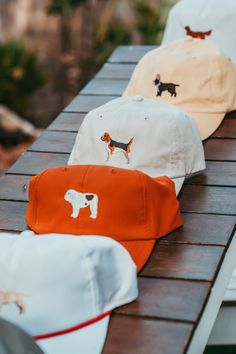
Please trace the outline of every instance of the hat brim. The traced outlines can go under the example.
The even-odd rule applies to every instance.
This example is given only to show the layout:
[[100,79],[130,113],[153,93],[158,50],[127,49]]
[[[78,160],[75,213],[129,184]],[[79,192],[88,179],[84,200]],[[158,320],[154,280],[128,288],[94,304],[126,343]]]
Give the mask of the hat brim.
[[37,340],[38,346],[43,350],[45,354],[76,354],[80,353],[93,354],[101,354],[105,342],[109,321],[109,315],[108,315],[98,321],[87,326],[70,332],[65,334],[55,336],[50,338]]
[[181,189],[185,179],[185,177],[179,177],[177,178],[172,178],[173,183],[174,181],[175,187],[176,195],[177,197]]
[[202,141],[206,139],[212,135],[215,132],[222,122],[225,116],[225,113],[193,113],[189,112],[192,118],[199,130],[201,139]]
[[139,272],[143,267],[147,261],[150,256],[155,244],[156,240],[154,238],[153,240],[149,240],[129,241],[124,241],[120,242],[127,250],[130,254],[137,267],[137,272]]

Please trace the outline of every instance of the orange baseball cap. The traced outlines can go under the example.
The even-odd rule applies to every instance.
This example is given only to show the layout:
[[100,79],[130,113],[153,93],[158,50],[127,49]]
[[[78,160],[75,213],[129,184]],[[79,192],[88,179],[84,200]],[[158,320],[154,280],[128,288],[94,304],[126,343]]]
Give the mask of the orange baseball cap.
[[142,172],[107,166],[87,165],[76,165],[74,166],[58,167],[48,169],[31,179],[29,189],[29,202],[26,214],[26,220],[29,227],[38,234],[51,233],[57,233],[79,235],[97,235],[108,236],[119,242],[128,250],[136,264],[138,272],[143,266],[150,255],[156,240],[182,225],[182,220],[179,208],[179,203],[176,197],[174,183],[167,177],[152,178]]

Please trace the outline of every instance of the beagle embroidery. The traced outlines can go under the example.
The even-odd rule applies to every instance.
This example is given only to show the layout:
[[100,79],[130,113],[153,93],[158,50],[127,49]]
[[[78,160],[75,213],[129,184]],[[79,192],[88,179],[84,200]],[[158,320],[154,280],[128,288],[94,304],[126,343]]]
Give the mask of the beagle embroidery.
[[176,97],[177,95],[176,91],[176,87],[180,86],[180,85],[172,83],[162,83],[160,80],[160,76],[161,75],[157,74],[155,80],[153,82],[156,87],[157,85],[157,92],[156,96],[161,96],[162,92],[164,91],[168,91],[170,94],[172,98],[172,96]]
[[129,157],[129,154],[131,150],[130,148],[134,138],[131,138],[129,142],[128,143],[118,142],[112,139],[109,133],[107,132],[105,132],[101,138],[102,141],[106,142],[107,150],[107,160],[105,161],[108,161],[111,155],[117,150],[121,151],[124,155],[128,165],[130,161]]
[[185,26],[186,34],[186,35],[190,36],[194,38],[198,38],[203,40],[207,37],[205,36],[210,36],[212,32],[212,30],[211,30],[204,32],[195,32],[191,30],[189,26]]
[[72,208],[72,212],[71,217],[76,219],[79,215],[80,209],[83,208],[89,207],[90,209],[90,218],[96,219],[97,217],[98,201],[98,197],[96,194],[90,193],[82,193],[77,191],[73,189],[69,189],[65,194],[64,199],[71,204]]
[[20,293],[14,292],[10,292],[0,291],[0,307],[1,309],[2,305],[7,305],[11,303],[14,303],[17,307],[19,310],[20,314],[23,314],[25,311],[23,300],[23,295]]

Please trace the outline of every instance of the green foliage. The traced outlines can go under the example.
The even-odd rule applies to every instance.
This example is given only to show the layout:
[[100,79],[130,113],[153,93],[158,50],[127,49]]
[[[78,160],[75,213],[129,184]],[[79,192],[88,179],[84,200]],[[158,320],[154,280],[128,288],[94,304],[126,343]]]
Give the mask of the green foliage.
[[0,103],[7,106],[19,114],[23,114],[27,108],[29,96],[44,83],[43,77],[36,64],[36,55],[31,51],[26,49],[22,42],[17,40],[13,40],[0,46]]
[[48,13],[51,14],[56,14],[69,16],[72,12],[75,7],[87,1],[85,0],[51,0],[49,5],[48,8]]
[[98,27],[94,35],[93,43],[93,47],[89,57],[84,60],[81,64],[82,74],[80,80],[82,85],[88,81],[98,70],[104,63],[111,54],[116,47],[120,45],[124,45],[130,43],[131,39],[131,35],[129,30],[125,26],[122,22],[118,21],[113,21],[107,26],[106,30],[102,30]]
[[160,1],[158,5],[152,6],[144,1],[140,0],[136,3],[135,7],[136,25],[139,32],[142,38],[143,44],[152,44],[160,42],[160,36],[164,29],[164,23],[163,14],[165,11],[165,9],[168,5],[167,1]]

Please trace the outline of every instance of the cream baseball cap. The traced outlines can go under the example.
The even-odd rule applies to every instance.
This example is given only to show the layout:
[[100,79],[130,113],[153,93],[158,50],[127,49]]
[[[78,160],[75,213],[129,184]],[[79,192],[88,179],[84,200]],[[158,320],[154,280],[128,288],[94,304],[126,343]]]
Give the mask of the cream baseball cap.
[[126,96],[131,96],[139,94],[147,98],[151,98],[169,103],[181,108],[190,114],[199,129],[202,141],[210,136],[218,127],[222,121],[226,113],[236,109],[236,66],[213,45],[203,40],[190,37],[185,38],[162,46],[151,51],[144,55],[137,65],[134,71],[130,81],[123,95]]
[[173,6],[169,13],[162,44],[165,44],[184,37],[186,35],[188,35],[208,41],[212,43],[222,50],[226,56],[230,57],[236,63],[236,20],[235,22],[236,14],[236,0],[183,0],[178,2],[175,6]]
[[45,354],[76,354],[80,353],[93,354],[100,354],[106,337],[110,312],[116,307],[127,303],[135,299],[138,294],[137,286],[136,267],[125,248],[115,241],[106,237],[86,236],[76,237],[69,235],[52,234],[36,236],[30,231],[25,231],[21,235],[11,234],[0,234],[0,311],[1,317],[17,325],[32,335]]
[[165,176],[170,178],[174,181],[177,195],[178,194],[184,181],[185,177],[202,170],[205,169],[204,153],[198,130],[192,120],[186,113],[179,109],[158,100],[146,99],[140,96],[134,97],[121,97],[113,100],[89,112],[86,116],[78,132],[75,143],[68,161],[68,165],[85,164],[106,165],[139,170],[147,174],[152,177]]

